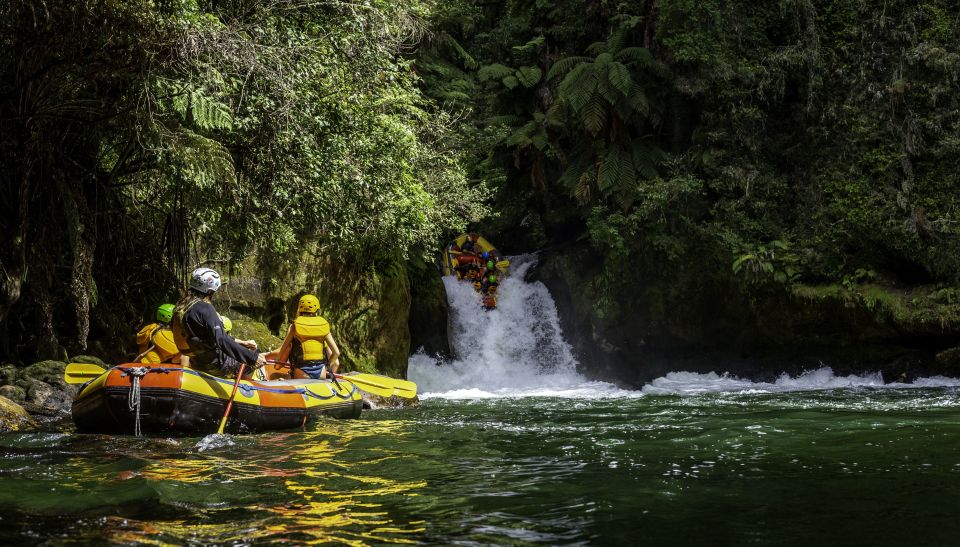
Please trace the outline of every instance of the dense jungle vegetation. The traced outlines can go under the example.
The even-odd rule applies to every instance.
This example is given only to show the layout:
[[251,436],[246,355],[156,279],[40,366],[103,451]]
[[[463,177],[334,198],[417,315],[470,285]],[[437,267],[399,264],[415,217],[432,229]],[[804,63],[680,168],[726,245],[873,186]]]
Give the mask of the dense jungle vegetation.
[[[434,13],[435,39],[416,63],[428,94],[449,110],[469,113],[463,131],[475,135],[471,178],[495,182],[499,230],[531,248],[588,243],[588,260],[566,265],[596,271],[578,280],[589,282],[592,320],[611,324],[645,314],[620,341],[643,336],[672,321],[673,340],[684,338],[684,323],[723,322],[725,316],[752,315],[753,325],[735,324],[734,333],[788,320],[780,306],[787,294],[813,300],[837,296],[844,305],[898,317],[894,328],[923,328],[956,338],[958,262],[958,183],[960,60],[960,10],[955,3],[788,0],[771,2],[538,0],[507,2],[453,2]],[[705,301],[734,300],[727,309]],[[832,317],[812,317],[809,322],[832,323]]]
[[0,165],[4,197],[0,319],[5,354],[52,354],[59,345],[78,352],[93,338],[140,319],[159,293],[169,292],[196,263],[231,265],[255,255],[269,279],[270,268],[310,241],[327,258],[366,271],[424,256],[469,224],[489,234],[508,252],[577,245],[589,248],[591,315],[611,324],[642,308],[653,322],[679,322],[704,311],[698,300],[723,297],[732,288],[749,303],[778,302],[782,294],[865,294],[880,286],[871,303],[918,286],[938,311],[925,319],[944,328],[955,318],[942,316],[960,302],[960,192],[960,7],[947,1],[778,0],[774,2],[543,0],[389,2],[177,0],[17,0],[0,7]]
[[0,6],[0,150],[3,240],[0,309],[3,355],[49,356],[86,350],[88,340],[128,332],[164,298],[174,298],[182,280],[197,264],[213,265],[224,271],[252,255],[264,265],[299,260],[306,241],[319,250],[313,258],[347,265],[361,272],[387,261],[423,253],[446,233],[455,232],[485,213],[483,185],[469,185],[460,166],[450,117],[420,94],[407,55],[425,35],[425,2],[117,0],[16,0]]

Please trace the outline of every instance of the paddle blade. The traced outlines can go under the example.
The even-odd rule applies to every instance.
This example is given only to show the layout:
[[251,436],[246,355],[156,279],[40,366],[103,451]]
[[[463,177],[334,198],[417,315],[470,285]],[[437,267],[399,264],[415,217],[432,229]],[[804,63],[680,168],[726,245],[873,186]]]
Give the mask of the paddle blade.
[[496,266],[497,268],[505,271],[510,265],[510,261],[508,260],[502,260],[498,262],[497,261]]
[[415,383],[411,381],[396,379],[380,375],[361,373],[350,373],[343,378],[355,384],[360,388],[375,394],[387,397],[392,396],[397,396],[403,398],[412,398],[416,397],[417,391],[417,387]]
[[69,363],[66,367],[64,373],[64,379],[67,384],[82,384],[94,379],[108,371],[96,364],[78,363]]

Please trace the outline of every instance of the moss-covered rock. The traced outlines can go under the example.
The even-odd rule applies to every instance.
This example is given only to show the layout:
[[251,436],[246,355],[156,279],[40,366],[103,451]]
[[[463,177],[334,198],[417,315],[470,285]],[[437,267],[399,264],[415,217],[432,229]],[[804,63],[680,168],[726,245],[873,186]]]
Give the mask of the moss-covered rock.
[[936,356],[936,361],[938,366],[944,373],[944,374],[956,377],[956,376],[960,375],[960,347],[953,347],[940,352]]
[[282,344],[282,339],[272,333],[266,323],[257,320],[247,315],[231,309],[230,312],[225,314],[230,318],[233,324],[233,328],[230,334],[237,339],[242,340],[252,339],[256,341],[259,349],[262,351],[266,351],[278,348]]
[[0,385],[11,385],[15,383],[21,369],[11,364],[0,366]]
[[26,398],[26,391],[21,387],[13,385],[4,385],[0,387],[0,395],[18,403],[24,402]]
[[450,354],[449,340],[447,335],[448,323],[448,305],[445,288],[439,271],[434,265],[418,259],[412,259],[408,265],[411,299],[409,317],[409,325],[411,348],[417,350],[422,348],[427,354],[445,356]]
[[29,415],[26,410],[15,402],[1,395],[0,396],[0,433],[4,433],[14,431],[19,431],[37,426]]
[[65,384],[64,375],[66,363],[61,361],[40,361],[29,366],[23,370],[22,376],[33,379],[53,385],[61,385]]

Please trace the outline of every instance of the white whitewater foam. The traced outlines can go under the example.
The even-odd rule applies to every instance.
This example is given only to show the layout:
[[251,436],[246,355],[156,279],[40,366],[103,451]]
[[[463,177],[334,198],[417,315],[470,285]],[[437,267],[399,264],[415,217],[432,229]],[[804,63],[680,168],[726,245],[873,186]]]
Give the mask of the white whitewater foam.
[[417,383],[421,398],[466,399],[512,398],[517,397],[610,398],[637,397],[648,395],[672,395],[691,396],[713,393],[775,393],[850,388],[915,388],[960,387],[960,380],[940,376],[916,379],[910,384],[897,383],[885,384],[879,372],[837,377],[828,365],[793,377],[783,373],[775,382],[755,382],[723,373],[673,372],[652,381],[638,391],[623,390],[609,383],[588,381],[575,371],[577,363],[561,331],[556,306],[548,290],[542,283],[524,281],[525,274],[536,262],[536,255],[511,256],[511,274],[501,281],[498,291],[498,308],[487,311],[482,308],[480,297],[470,284],[457,281],[452,275],[444,278],[450,312],[449,335],[457,360],[444,362],[420,352],[410,357],[408,369],[409,378]]
[[213,433],[203,437],[194,447],[200,452],[222,448],[235,445],[235,444],[230,435]]
[[524,278],[529,268],[537,262],[534,254],[511,257],[511,274],[501,281],[498,291],[498,307],[493,310],[483,310],[479,294],[467,283],[458,281],[452,275],[444,278],[450,312],[449,327],[450,340],[458,359],[445,363],[420,352],[410,357],[408,375],[418,385],[422,398],[438,397],[456,399],[471,399],[536,396],[574,397],[597,396],[597,392],[621,392],[615,386],[598,382],[589,382],[576,372],[576,361],[569,346],[563,338],[555,304],[546,287],[540,282],[526,282]]
[[783,374],[774,382],[755,382],[738,378],[729,374],[682,372],[673,372],[654,380],[642,388],[642,393],[650,395],[695,395],[707,393],[775,393],[822,390],[846,388],[862,388],[895,389],[937,387],[953,387],[960,386],[960,379],[947,378],[941,376],[917,379],[912,383],[894,383],[884,384],[881,373],[868,373],[860,375],[836,376],[831,367],[822,367],[818,369],[805,372],[795,377]]

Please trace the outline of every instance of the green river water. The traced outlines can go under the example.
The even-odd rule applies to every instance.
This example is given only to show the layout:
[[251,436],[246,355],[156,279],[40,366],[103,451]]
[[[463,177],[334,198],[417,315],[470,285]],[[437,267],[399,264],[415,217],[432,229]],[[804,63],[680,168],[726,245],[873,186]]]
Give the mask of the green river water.
[[124,437],[74,434],[68,423],[44,432],[0,435],[0,540],[3,544],[44,543],[254,544],[271,542],[351,544],[421,543],[478,545],[573,544],[742,545],[746,544],[835,545],[955,545],[960,543],[960,387],[920,388],[862,387],[775,392],[746,389],[729,392],[662,394],[609,390],[602,398],[541,396],[425,399],[418,408],[366,411],[359,421],[323,420],[310,431],[204,438]]

